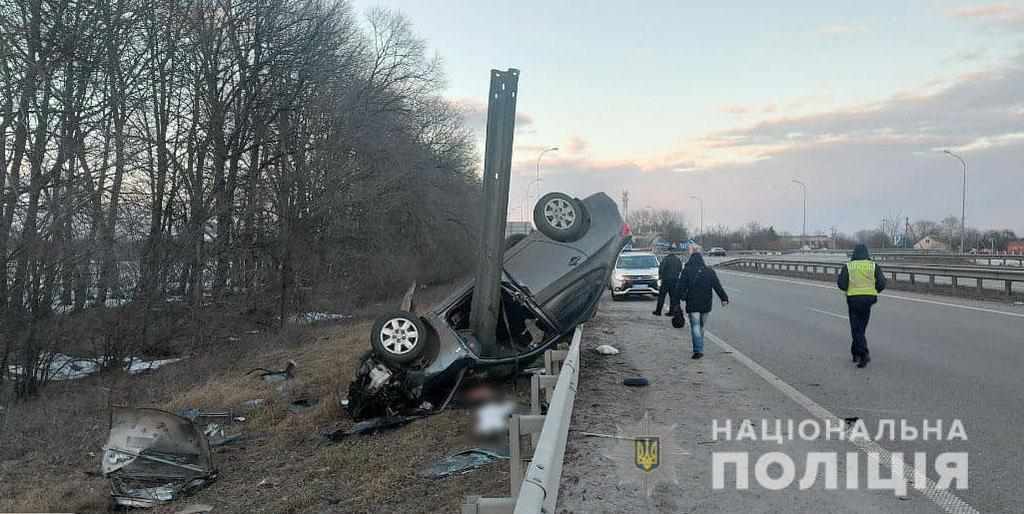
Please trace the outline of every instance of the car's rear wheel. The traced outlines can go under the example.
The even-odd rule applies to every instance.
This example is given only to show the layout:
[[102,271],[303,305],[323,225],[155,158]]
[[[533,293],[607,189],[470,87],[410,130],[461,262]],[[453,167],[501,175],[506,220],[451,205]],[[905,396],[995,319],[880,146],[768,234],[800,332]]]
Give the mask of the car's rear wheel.
[[535,227],[546,236],[559,242],[571,242],[579,239],[584,235],[589,225],[588,214],[582,202],[563,193],[549,193],[540,198],[535,207],[533,215]]
[[405,311],[396,311],[384,315],[377,320],[371,332],[371,346],[377,356],[389,363],[401,365],[411,363],[421,356],[427,345],[428,331],[425,324],[415,314]]

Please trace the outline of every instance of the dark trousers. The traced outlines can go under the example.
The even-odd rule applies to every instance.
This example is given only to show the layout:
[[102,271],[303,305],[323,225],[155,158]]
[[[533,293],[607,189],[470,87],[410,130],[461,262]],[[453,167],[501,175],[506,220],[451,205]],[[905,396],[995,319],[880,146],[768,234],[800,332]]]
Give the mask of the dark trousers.
[[[664,305],[666,296],[672,293],[676,285],[676,279],[662,279],[660,287],[658,297],[655,309],[655,312],[661,313]],[[670,312],[673,304],[670,303]]]
[[877,302],[877,297],[866,295],[864,296],[852,296],[847,298],[850,325],[852,338],[851,351],[853,357],[865,356],[869,356],[869,351],[866,338],[866,330],[870,319],[871,309],[873,305]]

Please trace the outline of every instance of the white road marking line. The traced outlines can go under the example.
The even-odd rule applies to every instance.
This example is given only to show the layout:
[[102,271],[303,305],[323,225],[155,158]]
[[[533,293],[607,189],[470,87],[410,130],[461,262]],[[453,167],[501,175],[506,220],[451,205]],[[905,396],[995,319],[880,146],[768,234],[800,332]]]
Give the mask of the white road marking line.
[[724,289],[727,291],[737,293],[742,293],[742,291],[738,289],[731,287],[727,286],[723,286],[723,290]]
[[[893,454],[873,441],[858,438],[854,440],[846,440],[868,455],[869,460],[874,458],[889,468],[898,467],[902,468],[904,477],[908,485],[923,483],[927,486],[921,493],[949,514],[981,514],[977,510],[946,489],[939,489],[934,481],[928,478],[925,473],[906,464],[901,457]],[[711,332],[706,332],[706,337],[729,353],[737,360],[817,418],[824,420],[834,426],[845,426],[845,420],[838,417],[781,379]],[[908,487],[916,491],[914,487]]]
[[[952,303],[909,297],[887,293],[882,293],[880,297],[937,305],[1002,315],[1020,318],[1024,318],[1024,313],[1012,312]],[[729,274],[734,274],[746,277],[787,283],[827,289],[839,291],[836,287],[793,280],[782,279],[774,277],[767,277],[754,274],[722,270],[716,270],[716,271]]]
[[843,319],[848,321],[850,317],[843,315],[813,308],[808,307],[808,310],[836,318]]

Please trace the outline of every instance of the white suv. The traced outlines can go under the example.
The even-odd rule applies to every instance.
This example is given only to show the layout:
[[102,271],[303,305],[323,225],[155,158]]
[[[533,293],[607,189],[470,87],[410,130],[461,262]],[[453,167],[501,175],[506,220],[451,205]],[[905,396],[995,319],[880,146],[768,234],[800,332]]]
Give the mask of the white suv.
[[648,294],[657,295],[660,287],[659,272],[659,260],[655,254],[648,252],[634,252],[628,251],[620,254],[612,274],[609,287],[614,301],[629,295]]

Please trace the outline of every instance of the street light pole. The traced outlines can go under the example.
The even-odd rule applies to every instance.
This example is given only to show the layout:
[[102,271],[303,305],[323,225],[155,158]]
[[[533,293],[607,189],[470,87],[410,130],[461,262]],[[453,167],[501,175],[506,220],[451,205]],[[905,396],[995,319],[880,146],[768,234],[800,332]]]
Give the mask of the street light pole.
[[967,178],[967,163],[963,158],[949,150],[944,150],[945,153],[957,159],[961,162],[963,170],[962,206],[961,223],[960,253],[965,253],[965,222],[966,200]]
[[699,221],[700,241],[701,245],[705,244],[704,232],[703,229],[704,207],[703,200],[699,197],[695,195],[691,195],[690,198],[697,200],[700,204],[700,217]]
[[538,184],[538,197],[539,195],[539,185],[541,181],[540,172],[540,163],[542,158],[546,153],[559,150],[560,149],[556,146],[546,148],[539,153],[536,162],[536,178],[527,185],[524,195],[522,210],[524,218],[526,215],[529,198],[529,193],[530,189],[534,184]]
[[802,235],[802,239],[801,248],[806,242],[806,237],[807,233],[806,228],[806,217],[807,195],[807,189],[806,184],[798,180],[795,179],[791,181],[801,186],[803,190],[803,220]]

